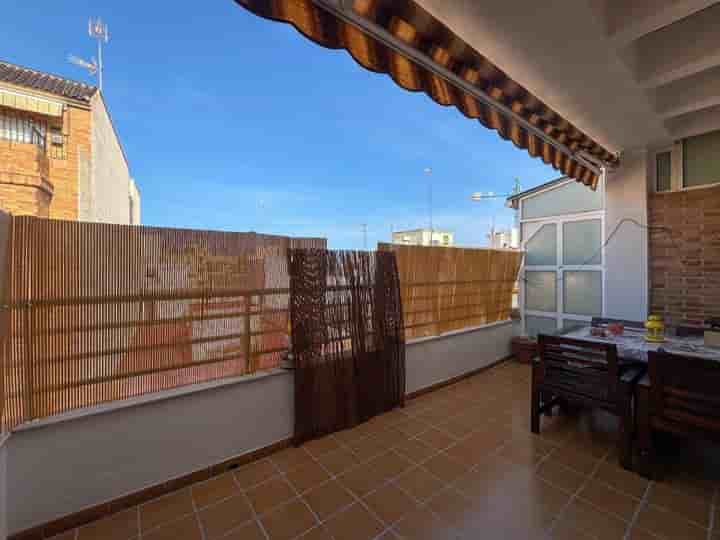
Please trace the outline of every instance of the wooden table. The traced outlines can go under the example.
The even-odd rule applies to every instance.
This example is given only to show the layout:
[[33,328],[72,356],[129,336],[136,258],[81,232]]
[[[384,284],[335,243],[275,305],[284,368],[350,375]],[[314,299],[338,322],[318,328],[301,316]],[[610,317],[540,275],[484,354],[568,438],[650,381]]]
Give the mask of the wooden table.
[[[592,336],[590,327],[582,327],[563,334],[568,337],[616,345],[619,358],[626,362],[641,365],[647,365],[649,351],[655,351],[662,349],[668,352],[688,356],[694,356],[720,362],[720,349],[705,347],[703,336],[690,336],[686,337],[668,336],[665,342],[657,343],[648,342],[644,339],[645,331],[626,328],[623,335],[617,336],[608,335],[607,337]],[[620,392],[623,397],[623,406],[628,414],[633,415],[633,395],[635,404],[634,411],[635,421],[640,422],[649,417],[647,411],[651,386],[649,377],[646,373],[635,385],[626,380],[621,380]],[[625,441],[623,455],[620,456],[624,466],[629,467],[632,461],[632,434],[619,434]],[[640,470],[644,475],[648,475],[650,471]]]

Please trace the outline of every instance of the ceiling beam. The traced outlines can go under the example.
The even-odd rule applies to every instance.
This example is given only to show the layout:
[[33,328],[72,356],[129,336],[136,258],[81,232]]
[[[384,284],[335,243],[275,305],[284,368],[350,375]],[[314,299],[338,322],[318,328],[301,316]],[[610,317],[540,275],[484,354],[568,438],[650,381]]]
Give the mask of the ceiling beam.
[[692,112],[720,105],[720,67],[716,67],[679,80],[650,91],[651,99],[658,114],[665,120]]
[[720,106],[715,106],[710,108],[699,110],[670,119],[665,122],[666,127],[673,137],[676,140],[716,130],[720,122]]
[[693,75],[720,65],[720,2],[702,11],[642,37],[635,41],[628,49],[627,54],[638,82],[645,88],[654,88]]
[[609,39],[614,49],[622,49],[645,35],[670,25],[717,3],[720,0],[656,0],[652,1],[644,0],[607,0],[605,7],[605,13]]

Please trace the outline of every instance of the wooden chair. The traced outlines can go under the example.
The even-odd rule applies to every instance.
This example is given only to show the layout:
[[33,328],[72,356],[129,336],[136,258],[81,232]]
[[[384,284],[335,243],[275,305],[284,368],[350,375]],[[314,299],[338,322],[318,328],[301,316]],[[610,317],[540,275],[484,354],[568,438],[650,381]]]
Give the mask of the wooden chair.
[[607,318],[593,317],[591,321],[591,327],[599,327],[606,326],[612,323],[622,323],[625,327],[644,330],[644,322]]
[[640,458],[641,472],[650,477],[658,476],[655,448],[653,444],[653,432],[657,431],[675,434],[685,438],[720,441],[720,362],[670,353],[662,351],[650,351],[648,355],[648,376],[637,385],[637,441]]
[[641,368],[618,361],[616,345],[556,336],[540,335],[538,339],[539,357],[533,364],[531,406],[531,428],[533,433],[540,433],[540,415],[549,413],[556,404],[571,403],[603,409],[618,416],[620,423],[618,447],[621,466],[631,469],[632,461],[633,420],[632,407],[633,386],[643,373]]

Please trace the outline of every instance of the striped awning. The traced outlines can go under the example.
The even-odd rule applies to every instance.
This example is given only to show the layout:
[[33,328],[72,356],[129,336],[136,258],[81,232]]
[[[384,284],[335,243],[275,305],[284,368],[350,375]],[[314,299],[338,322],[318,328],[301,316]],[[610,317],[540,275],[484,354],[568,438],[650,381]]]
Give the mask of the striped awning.
[[63,104],[58,102],[0,89],[0,106],[51,116],[62,116],[63,112]]
[[[362,66],[373,71],[390,75],[399,86],[411,91],[422,91],[442,106],[454,106],[466,116],[477,120],[534,157],[538,157],[564,174],[595,189],[599,180],[597,161],[612,166],[618,165],[618,157],[601,146],[507,75],[412,0],[270,0],[235,0],[240,5],[262,17],[291,24],[312,41],[331,49],[345,49]],[[402,43],[402,49],[393,46],[378,33],[388,34],[393,43]],[[363,20],[381,31],[374,34],[363,27]],[[344,11],[342,4],[348,6],[349,11]]]

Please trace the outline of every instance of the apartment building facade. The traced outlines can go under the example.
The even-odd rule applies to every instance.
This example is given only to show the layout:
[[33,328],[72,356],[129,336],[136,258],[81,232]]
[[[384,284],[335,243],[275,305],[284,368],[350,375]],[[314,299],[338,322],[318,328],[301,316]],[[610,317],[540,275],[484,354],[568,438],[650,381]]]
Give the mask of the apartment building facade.
[[0,209],[16,215],[30,215],[58,219],[130,224],[140,224],[140,192],[130,173],[127,159],[101,93],[96,87],[32,69],[0,61]]

